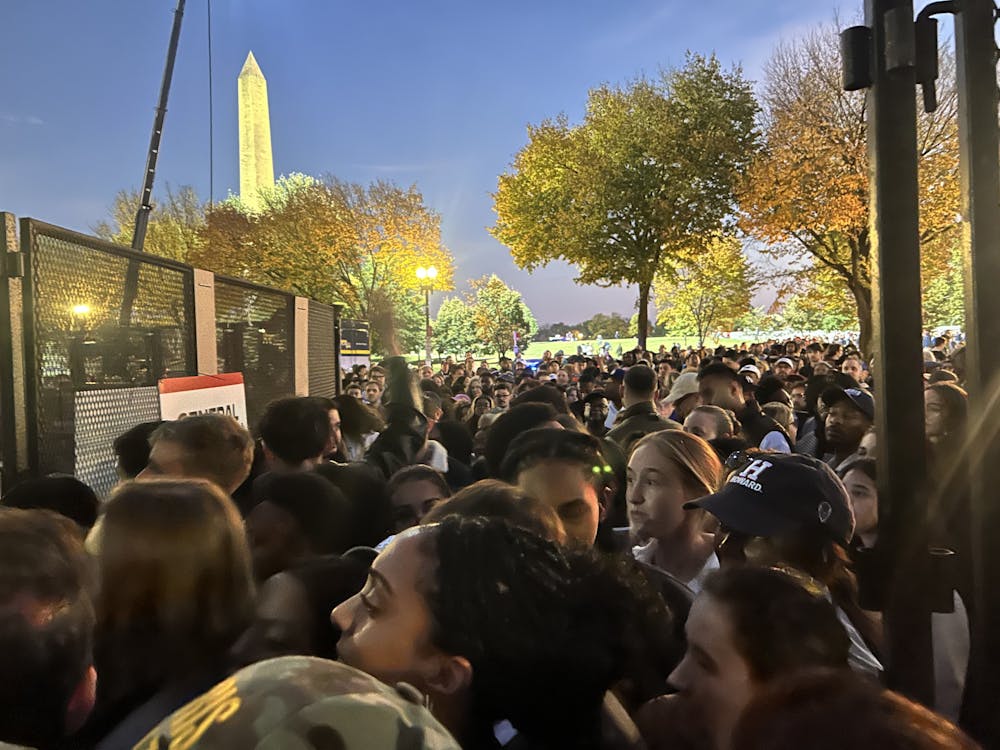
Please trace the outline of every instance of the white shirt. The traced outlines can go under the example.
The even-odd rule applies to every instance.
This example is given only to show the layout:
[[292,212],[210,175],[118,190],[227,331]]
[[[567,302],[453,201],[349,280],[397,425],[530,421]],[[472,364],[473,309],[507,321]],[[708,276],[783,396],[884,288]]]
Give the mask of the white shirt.
[[[689,581],[685,582],[688,588],[696,595],[701,592],[705,580],[711,573],[720,568],[720,562],[714,550],[707,559],[701,570]],[[651,539],[647,544],[634,546],[632,550],[633,557],[638,561],[658,568],[654,562],[658,543],[658,539]]]
[[608,406],[609,412],[604,424],[605,427],[610,430],[614,425],[616,419],[619,413],[619,409],[617,409],[613,402],[609,401]]
[[779,430],[775,430],[765,435],[759,446],[760,450],[774,451],[787,454],[792,452],[786,437]]

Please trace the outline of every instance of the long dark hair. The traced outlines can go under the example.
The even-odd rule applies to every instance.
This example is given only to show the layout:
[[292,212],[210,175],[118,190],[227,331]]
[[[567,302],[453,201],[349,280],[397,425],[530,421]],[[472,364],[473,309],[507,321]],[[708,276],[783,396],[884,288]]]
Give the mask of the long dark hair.
[[471,707],[472,723],[482,732],[504,718],[528,739],[545,747],[597,748],[600,744],[599,719],[604,693],[640,659],[638,644],[649,644],[650,622],[658,633],[670,633],[669,615],[658,596],[643,597],[644,588],[592,552],[564,552],[559,546],[531,532],[497,519],[450,517],[427,529],[425,551],[436,567],[424,593],[432,616],[432,641],[440,650],[465,657],[472,664]]

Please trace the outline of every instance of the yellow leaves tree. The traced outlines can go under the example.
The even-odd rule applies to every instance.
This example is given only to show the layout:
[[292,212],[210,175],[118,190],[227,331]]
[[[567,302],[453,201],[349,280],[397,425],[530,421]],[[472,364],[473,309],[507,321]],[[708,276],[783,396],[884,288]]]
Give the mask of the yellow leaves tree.
[[[833,26],[823,26],[798,40],[778,46],[767,65],[761,97],[764,115],[765,145],[748,171],[740,192],[741,229],[764,243],[769,254],[794,263],[804,260],[851,295],[857,310],[863,351],[870,351],[872,308],[868,203],[869,196],[865,93],[841,90],[837,32]],[[940,104],[936,113],[920,115],[918,126],[921,226],[925,280],[939,269],[950,245],[946,237],[955,230],[959,201],[957,129],[957,97],[950,57],[944,54],[939,92]]]
[[365,187],[331,178],[320,181],[300,174],[280,179],[273,190],[262,193],[259,210],[251,211],[234,198],[209,210],[202,249],[191,258],[193,263],[209,270],[273,286],[324,302],[344,302],[347,316],[371,321],[373,331],[402,333],[400,344],[405,350],[421,341],[418,266],[434,265],[438,271],[434,287],[443,291],[454,288],[454,258],[440,240],[440,216],[428,208],[416,186],[404,188],[380,180]]
[[738,239],[731,236],[718,236],[709,241],[704,252],[699,253],[696,258],[670,264],[658,277],[654,287],[658,312],[657,320],[669,333],[685,335],[695,334],[701,347],[710,332],[725,329],[731,330],[736,320],[750,311],[752,297],[757,285],[753,273]]
[[510,170],[500,176],[493,206],[498,218],[490,233],[508,247],[518,266],[530,270],[559,258],[578,267],[577,283],[603,286],[636,285],[638,292],[639,344],[644,346],[648,328],[647,314],[653,280],[665,259],[691,251],[700,238],[721,230],[733,217],[735,184],[757,145],[756,102],[739,69],[724,70],[716,58],[690,54],[683,68],[662,73],[656,80],[641,79],[622,86],[600,86],[589,93],[584,122],[572,126],[564,115],[528,128],[529,142],[516,156]]

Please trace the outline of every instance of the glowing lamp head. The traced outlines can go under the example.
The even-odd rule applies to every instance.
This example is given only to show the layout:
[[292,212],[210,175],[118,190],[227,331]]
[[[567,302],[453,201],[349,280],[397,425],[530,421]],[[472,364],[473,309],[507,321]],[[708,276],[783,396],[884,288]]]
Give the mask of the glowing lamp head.
[[437,270],[433,265],[426,270],[427,278],[432,280],[435,279],[438,274]]
[[427,278],[428,270],[422,267],[418,267],[416,271],[416,275],[418,279],[423,280]]
[[85,304],[80,304],[73,306],[72,311],[74,315],[81,316],[88,315],[91,311],[90,305]]

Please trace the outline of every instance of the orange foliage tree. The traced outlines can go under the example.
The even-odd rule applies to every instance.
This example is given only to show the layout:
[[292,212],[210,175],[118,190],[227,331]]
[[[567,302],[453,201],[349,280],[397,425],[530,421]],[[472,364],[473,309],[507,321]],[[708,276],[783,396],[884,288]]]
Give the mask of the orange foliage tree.
[[[798,40],[778,46],[767,65],[761,93],[766,144],[748,170],[740,193],[741,229],[765,245],[764,251],[799,268],[804,258],[828,284],[831,279],[850,294],[857,309],[862,350],[870,352],[872,336],[871,242],[869,234],[869,191],[865,93],[842,91],[837,32],[833,26],[823,26]],[[925,284],[947,267],[949,236],[956,231],[959,200],[957,121],[957,94],[949,55],[944,54],[937,112],[919,116],[918,128],[922,261]]]

